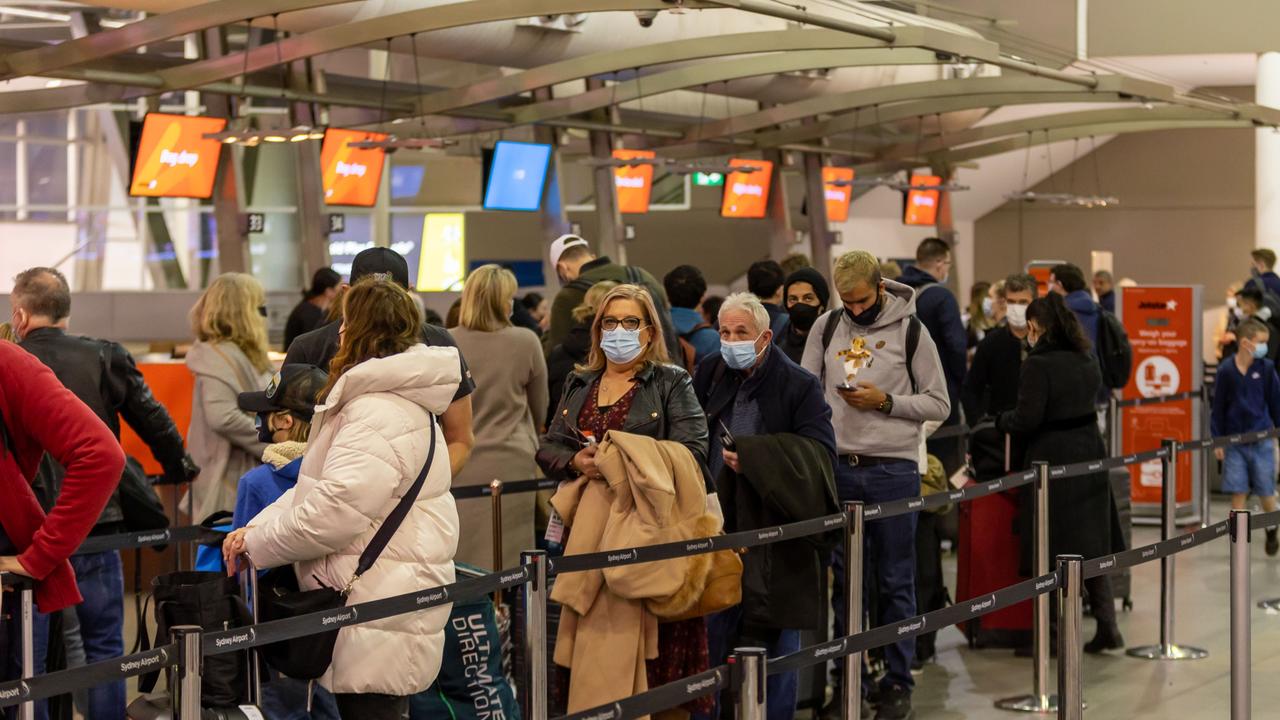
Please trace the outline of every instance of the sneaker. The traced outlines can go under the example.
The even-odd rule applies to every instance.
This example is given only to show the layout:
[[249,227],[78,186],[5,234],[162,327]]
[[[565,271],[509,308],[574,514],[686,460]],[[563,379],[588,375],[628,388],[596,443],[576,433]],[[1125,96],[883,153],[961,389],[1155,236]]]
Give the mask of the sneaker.
[[1280,550],[1280,538],[1278,538],[1278,528],[1266,529],[1265,552],[1268,557],[1275,557]]
[[880,701],[877,707],[876,720],[908,720],[914,716],[911,702],[912,690],[896,685],[885,686],[880,695]]

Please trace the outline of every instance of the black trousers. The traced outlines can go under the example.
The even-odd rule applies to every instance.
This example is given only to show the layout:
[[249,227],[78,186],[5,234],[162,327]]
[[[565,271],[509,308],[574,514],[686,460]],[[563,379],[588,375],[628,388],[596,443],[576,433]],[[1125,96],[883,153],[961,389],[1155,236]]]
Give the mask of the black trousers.
[[368,693],[361,694],[334,694],[341,718],[345,720],[401,720],[408,717],[409,701],[408,696],[398,696]]

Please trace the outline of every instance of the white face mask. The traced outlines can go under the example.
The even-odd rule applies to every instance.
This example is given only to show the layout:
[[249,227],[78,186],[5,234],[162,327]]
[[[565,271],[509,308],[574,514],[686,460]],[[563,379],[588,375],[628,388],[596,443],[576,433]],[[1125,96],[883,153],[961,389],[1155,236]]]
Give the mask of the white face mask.
[[1006,309],[1006,316],[1010,326],[1021,329],[1027,327],[1027,305],[1009,304]]

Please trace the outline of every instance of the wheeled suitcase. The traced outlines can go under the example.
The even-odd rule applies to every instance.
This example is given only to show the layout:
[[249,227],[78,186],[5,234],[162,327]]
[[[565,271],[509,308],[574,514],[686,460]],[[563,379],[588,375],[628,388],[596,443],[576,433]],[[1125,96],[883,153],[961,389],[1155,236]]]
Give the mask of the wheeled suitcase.
[[[1133,548],[1132,537],[1132,518],[1131,477],[1128,467],[1112,469],[1109,474],[1113,497],[1117,507],[1125,549]],[[1120,600],[1123,608],[1127,610],[1133,608],[1132,595],[1131,571],[1127,568],[1111,575],[1112,588],[1114,597]]]
[[[1019,574],[1021,538],[1015,530],[1018,504],[1015,492],[1010,491],[991,495],[960,504],[959,538],[956,603],[961,604],[968,600],[984,596],[1024,580]],[[990,613],[964,624],[963,629],[971,647],[1017,648],[1031,641],[1032,609],[1029,601]]]

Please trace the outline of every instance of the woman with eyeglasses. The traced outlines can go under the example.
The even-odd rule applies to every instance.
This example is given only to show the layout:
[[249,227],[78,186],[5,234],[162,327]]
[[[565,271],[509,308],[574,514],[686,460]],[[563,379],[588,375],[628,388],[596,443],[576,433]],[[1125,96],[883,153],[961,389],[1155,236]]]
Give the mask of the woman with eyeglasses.
[[[599,480],[603,477],[594,461],[598,444],[610,429],[675,442],[688,448],[706,476],[708,432],[704,413],[696,397],[690,376],[683,368],[670,364],[657,311],[648,291],[635,285],[619,285],[601,300],[591,327],[591,344],[587,361],[569,376],[551,424],[536,457],[547,477],[563,481],[582,477]],[[658,658],[646,658],[648,687],[656,687],[709,668],[705,620],[701,618],[660,624]],[[711,712],[709,697],[686,706],[692,712]]]

